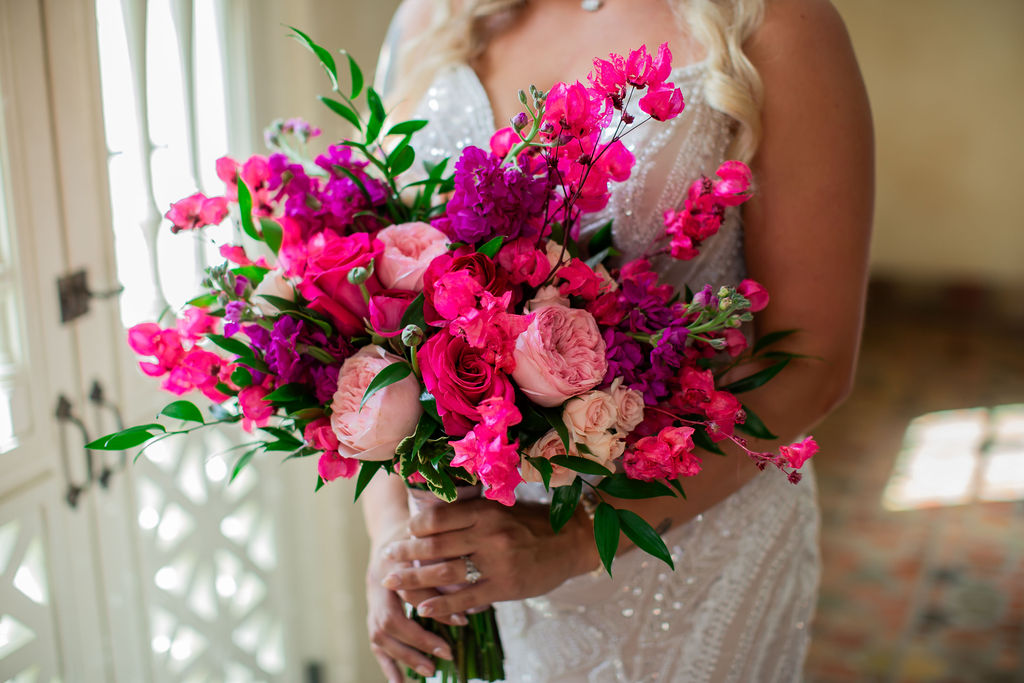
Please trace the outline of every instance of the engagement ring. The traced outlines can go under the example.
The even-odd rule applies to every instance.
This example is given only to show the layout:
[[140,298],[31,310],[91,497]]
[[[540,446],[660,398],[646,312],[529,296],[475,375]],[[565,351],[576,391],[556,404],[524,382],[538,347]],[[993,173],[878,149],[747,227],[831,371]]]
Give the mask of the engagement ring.
[[465,563],[466,572],[465,575],[465,581],[470,584],[474,584],[479,581],[482,575],[478,568],[469,556],[461,556]]

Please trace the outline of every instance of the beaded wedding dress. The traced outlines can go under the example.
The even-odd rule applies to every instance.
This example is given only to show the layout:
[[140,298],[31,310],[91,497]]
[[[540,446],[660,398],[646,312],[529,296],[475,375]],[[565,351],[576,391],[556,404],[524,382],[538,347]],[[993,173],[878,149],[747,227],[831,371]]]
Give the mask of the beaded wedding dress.
[[[815,478],[808,464],[803,481],[794,487],[778,470],[761,473],[734,494],[691,521],[664,533],[676,571],[634,548],[614,560],[612,579],[601,571],[574,578],[545,596],[496,605],[506,657],[507,681],[518,683],[708,683],[715,682],[764,683],[800,681],[816,597],[820,568]],[[702,173],[712,177],[732,137],[728,118],[711,108],[703,99],[703,62],[675,69],[670,80],[683,90],[686,107],[682,115],[667,123],[650,122],[628,133],[622,140],[637,159],[630,179],[614,187],[606,210],[586,217],[583,233],[613,218],[614,241],[624,260],[639,256],[662,228],[662,212],[680,206],[690,183]],[[471,144],[486,149],[495,124],[487,93],[472,68],[460,63],[439,73],[412,116],[431,121],[414,139],[419,159],[437,162]],[[734,208],[717,234],[705,242],[696,260],[658,263],[664,279],[677,287],[738,283],[744,276],[741,223]],[[546,494],[541,484],[522,484],[516,493],[520,500],[541,501]],[[386,58],[377,73],[388,73]],[[647,117],[635,110],[637,122]],[[688,486],[699,486],[699,477]]]

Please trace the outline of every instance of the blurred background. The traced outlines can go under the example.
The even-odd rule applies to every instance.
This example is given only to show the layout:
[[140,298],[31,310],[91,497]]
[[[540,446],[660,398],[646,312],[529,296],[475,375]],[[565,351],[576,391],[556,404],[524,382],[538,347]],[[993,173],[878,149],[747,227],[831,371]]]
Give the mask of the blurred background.
[[[123,341],[123,329],[187,299],[215,249],[196,241],[167,239],[162,208],[198,187],[217,193],[213,161],[226,152],[237,158],[262,150],[262,127],[272,119],[300,116],[322,127],[328,140],[343,131],[314,99],[327,85],[312,57],[286,35],[291,24],[328,47],[347,49],[370,72],[397,1],[391,0],[0,0],[0,542],[0,681],[371,681],[380,679],[365,637],[362,586],[366,539],[350,485],[338,482],[313,496],[314,463],[260,463],[226,486],[236,455],[227,434],[210,433],[152,449],[134,465],[82,451],[83,439],[148,419],[164,403],[137,371]],[[850,399],[816,430],[825,572],[807,673],[808,681],[1024,682],[1024,220],[1012,201],[1022,189],[1024,144],[1024,2],[1008,0],[834,0],[849,28],[872,100],[878,148],[878,194],[867,323],[856,386]]]

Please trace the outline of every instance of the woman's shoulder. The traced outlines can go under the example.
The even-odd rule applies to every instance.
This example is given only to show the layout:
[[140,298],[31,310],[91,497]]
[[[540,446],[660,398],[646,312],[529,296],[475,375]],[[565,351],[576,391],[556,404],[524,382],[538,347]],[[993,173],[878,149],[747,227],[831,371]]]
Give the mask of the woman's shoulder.
[[828,0],[766,0],[763,20],[745,48],[754,61],[785,62],[801,60],[828,60],[830,56],[852,49],[844,22],[835,6]]

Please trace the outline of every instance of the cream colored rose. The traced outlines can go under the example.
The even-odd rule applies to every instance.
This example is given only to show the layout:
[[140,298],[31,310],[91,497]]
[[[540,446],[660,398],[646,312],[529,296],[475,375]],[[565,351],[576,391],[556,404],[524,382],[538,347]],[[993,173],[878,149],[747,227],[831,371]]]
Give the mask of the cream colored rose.
[[569,307],[569,298],[561,295],[557,287],[550,284],[539,289],[534,298],[525,303],[524,308],[524,312],[533,312],[547,306],[556,305],[565,307]]
[[[528,457],[550,459],[559,455],[565,455],[566,451],[559,436],[555,430],[550,430],[533,444],[527,452]],[[550,482],[551,487],[569,485],[575,478],[577,472],[552,463],[552,474]],[[544,481],[538,470],[524,458],[519,469],[524,481],[540,483]]]
[[577,441],[583,441],[587,434],[607,431],[615,426],[617,418],[617,410],[615,402],[609,394],[598,390],[591,390],[569,400],[565,403],[562,418],[570,432]]
[[291,301],[295,300],[295,293],[293,285],[283,274],[281,270],[273,270],[265,275],[261,282],[254,290],[252,295],[253,303],[263,316],[274,316],[280,312],[278,308],[262,297],[268,295]]
[[643,421],[644,417],[645,402],[642,393],[622,386],[624,378],[618,377],[613,382],[609,390],[611,397],[616,405],[617,413],[616,429],[623,434],[629,434]]

